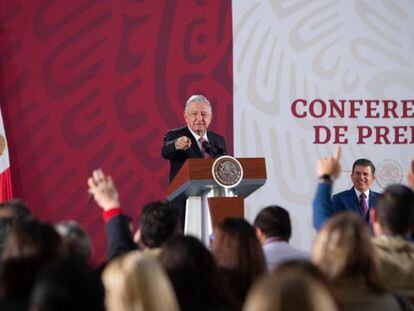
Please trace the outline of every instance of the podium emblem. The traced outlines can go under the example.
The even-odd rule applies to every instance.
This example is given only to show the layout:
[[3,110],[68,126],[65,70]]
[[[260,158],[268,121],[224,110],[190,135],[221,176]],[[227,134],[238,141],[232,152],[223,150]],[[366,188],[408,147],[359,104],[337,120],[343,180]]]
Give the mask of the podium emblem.
[[225,188],[232,188],[237,186],[241,181],[243,177],[243,169],[239,161],[233,157],[229,156],[221,156],[215,160],[212,166],[212,174],[215,181],[221,186]]

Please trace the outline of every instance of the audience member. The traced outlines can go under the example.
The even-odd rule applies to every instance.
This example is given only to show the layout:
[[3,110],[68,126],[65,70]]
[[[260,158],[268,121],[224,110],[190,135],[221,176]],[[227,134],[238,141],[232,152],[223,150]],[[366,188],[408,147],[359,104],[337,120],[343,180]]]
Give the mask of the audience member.
[[[319,230],[327,219],[336,213],[342,211],[352,211],[356,213],[367,223],[369,223],[369,211],[375,204],[378,193],[371,190],[370,188],[375,179],[375,167],[371,161],[367,159],[359,159],[354,162],[352,169],[351,178],[353,185],[352,189],[335,194],[332,198],[332,204],[326,205],[314,201],[313,210],[313,224],[316,230]],[[325,173],[318,176],[322,183],[328,183],[332,181],[333,176]],[[332,158],[339,162],[340,151],[339,150],[337,156]],[[329,158],[325,158],[326,161]]]
[[0,259],[4,245],[5,240],[7,236],[7,235],[15,224],[15,220],[11,217],[0,217]]
[[333,181],[339,177],[341,169],[340,162],[341,151],[341,147],[339,145],[336,149],[335,156],[329,156],[321,158],[317,162],[317,168],[318,184],[315,196],[313,200],[313,209],[312,213],[313,217],[313,224],[316,230],[319,230],[327,219],[332,216],[333,208],[331,198],[332,193]]
[[105,228],[107,233],[108,243],[108,259],[110,260],[123,253],[136,249],[137,245],[133,242],[132,235],[129,225],[129,218],[121,213],[120,202],[118,192],[111,176],[105,175],[101,169],[93,170],[91,178],[90,176],[87,181],[89,194],[92,195],[96,203],[103,211],[102,216],[105,222]]
[[323,272],[316,266],[311,261],[302,259],[296,259],[292,260],[286,261],[280,264],[274,272],[277,276],[278,271],[290,268],[298,272],[302,272],[305,274],[309,275],[313,278],[322,283],[330,293],[333,298],[338,306],[340,306],[339,302],[333,289],[331,282]]
[[328,277],[332,282],[338,298],[345,310],[374,310],[378,311],[383,310],[404,310],[402,299],[385,291],[381,282],[378,267],[378,260],[371,240],[368,228],[357,214],[350,212],[343,212],[333,216],[326,223],[318,234],[314,243],[312,254],[313,261]]
[[256,229],[256,234],[262,246],[268,270],[271,271],[281,263],[288,260],[301,258],[306,259],[310,258],[308,254],[293,247],[288,243],[291,236],[291,224],[289,212],[283,208],[278,206],[270,206],[261,210],[256,217],[253,224]]
[[17,221],[26,220],[30,219],[31,218],[31,214],[30,210],[29,210],[21,199],[10,199],[12,200],[5,201],[0,203],[0,218],[9,217],[11,217]]
[[[103,217],[106,223],[105,226],[108,236],[108,258],[111,259],[119,255],[138,248],[134,241],[130,228],[128,224],[128,217],[122,214],[120,205],[118,192],[112,178],[106,175],[100,169],[94,171],[91,177],[88,179],[89,193],[92,194],[96,202],[103,209]],[[144,249],[152,249],[159,248],[165,240],[177,233],[177,217],[174,210],[170,207],[168,203],[157,201],[148,204],[143,208],[140,219],[140,228],[136,235],[138,244]]]
[[380,259],[380,271],[385,287],[404,296],[409,297],[414,307],[414,243],[408,240],[412,224],[414,220],[414,192],[409,188],[402,185],[392,185],[387,187],[383,193],[378,197],[376,206],[371,212],[371,219],[374,235],[373,242]]
[[62,221],[56,224],[55,227],[56,230],[60,235],[62,239],[64,249],[67,251],[70,256],[78,257],[88,263],[90,259],[92,251],[92,247],[91,242],[89,237],[85,231],[80,224],[73,220],[67,221]]
[[159,201],[158,201],[147,204],[142,210],[139,222],[139,234],[140,238],[137,242],[144,248],[159,248],[169,238],[173,236],[178,232],[177,221],[177,215],[174,210],[168,203]]
[[29,297],[37,271],[47,262],[61,256],[62,252],[61,240],[59,235],[52,226],[42,222],[34,220],[30,220],[17,223],[10,231],[5,241],[0,268],[0,283],[1,295],[5,301],[28,308],[27,307]]
[[3,248],[4,242],[8,233],[15,224],[21,221],[28,220],[32,217],[29,209],[25,205],[22,200],[18,199],[14,199],[0,203],[0,258]]
[[285,262],[278,267],[274,272],[261,278],[253,287],[247,297],[243,310],[248,311],[330,311],[341,310],[332,294],[326,281],[322,281],[323,277],[319,271],[309,263],[303,265],[298,263],[292,264]]
[[106,307],[108,311],[125,311],[134,310],[157,311],[170,311],[179,310],[172,286],[165,272],[161,266],[157,258],[152,254],[133,251],[118,257],[109,263],[105,269],[102,276],[106,291]]
[[212,244],[212,253],[224,278],[225,286],[228,287],[239,302],[243,303],[248,291],[255,280],[266,271],[266,267],[264,255],[259,241],[256,236],[254,228],[245,220],[241,218],[227,218],[215,228],[215,238]]
[[180,310],[184,311],[201,310],[224,310],[233,309],[237,302],[228,294],[228,288],[224,286],[217,267],[211,254],[199,240],[190,236],[176,236],[163,244],[160,256],[160,260],[166,271],[172,283],[180,306]]
[[46,265],[39,272],[34,285],[30,301],[30,311],[50,311],[54,310],[65,311],[79,310],[80,311],[105,311],[104,300],[104,288],[101,280],[97,273],[91,269],[89,265],[83,260],[74,257],[64,260],[56,260]]

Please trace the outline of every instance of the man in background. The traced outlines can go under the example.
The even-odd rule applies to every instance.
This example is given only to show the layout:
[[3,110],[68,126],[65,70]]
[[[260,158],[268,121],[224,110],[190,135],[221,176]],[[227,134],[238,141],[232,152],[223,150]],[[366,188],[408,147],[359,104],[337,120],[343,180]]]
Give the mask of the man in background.
[[177,233],[177,221],[176,216],[169,204],[161,201],[152,202],[144,206],[140,216],[139,227],[134,237],[130,227],[130,218],[122,212],[117,189],[111,176],[105,175],[101,169],[93,171],[87,182],[89,187],[88,191],[93,197],[98,206],[102,209],[102,216],[105,222],[105,227],[108,237],[108,259],[112,259],[122,254],[131,250],[136,250],[138,246],[143,250],[153,250],[157,249],[169,238]]
[[[370,224],[370,209],[375,205],[377,196],[380,194],[369,189],[375,180],[375,167],[371,161],[367,159],[359,159],[354,162],[352,169],[351,178],[353,185],[351,189],[343,191],[334,195],[332,198],[332,205],[327,206],[314,201],[313,210],[313,223],[316,230],[319,230],[328,218],[334,214],[341,211],[352,211],[360,215],[363,220],[368,224]],[[319,176],[319,181],[329,183],[334,176],[327,174],[323,174]]]
[[378,256],[380,263],[380,270],[382,279],[386,288],[410,299],[414,308],[414,244],[410,238],[411,228],[414,221],[414,194],[412,190],[406,186],[400,184],[396,184],[387,187],[383,193],[379,195],[375,207],[371,211],[371,219],[373,231],[375,236],[373,240]]
[[18,199],[13,199],[0,203],[0,255],[1,255],[4,243],[7,235],[10,231],[16,224],[20,222],[29,220],[32,218],[30,210],[26,206],[22,200]]
[[290,217],[288,211],[281,207],[277,206],[270,206],[261,210],[256,217],[253,224],[256,229],[256,234],[262,245],[265,256],[268,271],[272,271],[280,264],[286,261],[296,259],[309,259],[309,254],[292,247],[289,243],[291,235],[291,226]]

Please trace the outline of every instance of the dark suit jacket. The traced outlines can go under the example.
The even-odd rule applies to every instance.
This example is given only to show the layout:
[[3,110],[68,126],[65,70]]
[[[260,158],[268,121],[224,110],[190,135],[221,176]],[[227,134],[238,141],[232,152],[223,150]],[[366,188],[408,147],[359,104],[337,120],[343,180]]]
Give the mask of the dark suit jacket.
[[[332,186],[330,183],[323,183],[318,185],[317,192],[313,202],[313,224],[315,229],[319,230],[328,218],[334,214],[341,211],[353,211],[363,217],[363,213],[360,207],[358,198],[353,187],[350,189],[336,194],[329,200],[331,192]],[[370,190],[369,199],[369,209],[375,206],[377,197],[378,197],[379,193]],[[369,215],[368,212],[368,217],[364,219],[367,224],[370,224]]]
[[120,255],[132,250],[136,250],[137,246],[134,242],[128,223],[128,218],[124,215],[120,214],[113,217],[105,224],[105,228],[107,233],[108,243],[108,261]]
[[[169,182],[171,182],[180,169],[184,163],[188,158],[203,158],[202,153],[199,147],[197,142],[187,126],[180,128],[171,130],[167,132],[165,136],[161,154],[163,158],[170,160],[170,165]],[[217,152],[214,157],[222,156],[227,154],[224,138],[220,135],[210,131],[207,131],[207,136],[209,142]],[[191,147],[186,150],[175,150],[175,140],[182,136],[186,136],[191,139]]]

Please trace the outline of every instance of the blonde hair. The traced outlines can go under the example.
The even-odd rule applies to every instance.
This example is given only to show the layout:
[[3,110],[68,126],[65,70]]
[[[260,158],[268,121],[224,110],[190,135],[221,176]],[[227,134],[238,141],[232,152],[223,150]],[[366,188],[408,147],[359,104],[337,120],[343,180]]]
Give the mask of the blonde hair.
[[327,221],[317,236],[313,245],[312,256],[313,262],[334,282],[339,281],[343,279],[357,277],[363,277],[372,289],[381,290],[382,286],[379,276],[379,267],[378,262],[367,226],[363,222],[359,216],[352,212],[343,212],[335,215]]
[[243,310],[246,311],[337,311],[338,307],[336,302],[331,293],[322,282],[308,274],[294,268],[279,269],[276,273],[262,277],[253,287],[247,297]]
[[161,266],[157,257],[153,254],[135,252],[131,252],[113,260],[105,269],[102,277],[106,292],[106,296],[105,301],[107,310],[112,311],[124,311],[128,310],[149,311],[170,311],[179,310],[175,294],[168,277]]

